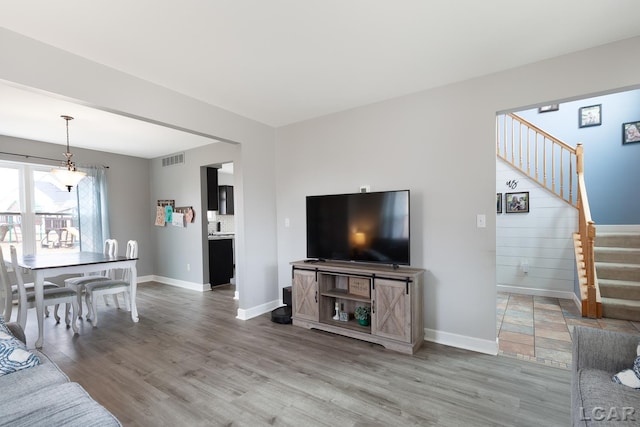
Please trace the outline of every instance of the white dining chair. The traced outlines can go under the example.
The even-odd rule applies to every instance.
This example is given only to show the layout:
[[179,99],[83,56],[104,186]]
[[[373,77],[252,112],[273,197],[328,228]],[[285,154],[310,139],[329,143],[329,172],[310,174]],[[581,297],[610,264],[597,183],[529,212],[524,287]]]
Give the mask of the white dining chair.
[[[27,315],[27,309],[36,307],[35,296],[35,289],[32,293],[26,291],[21,269],[18,264],[16,247],[12,245],[10,248],[12,265],[16,276],[17,285],[19,298],[18,307],[17,323],[24,329],[26,325]],[[71,303],[73,308],[73,325],[74,332],[77,332],[77,327],[75,321],[75,317],[78,309],[76,293],[73,289],[62,287],[55,287],[57,288],[43,289],[43,294],[44,306]],[[65,312],[65,320],[68,327],[71,323],[68,312]],[[56,320],[59,324],[59,319],[56,315]]]
[[[85,285],[92,282],[97,281],[114,279],[110,270],[103,270],[103,271],[82,276],[65,279],[65,287],[71,288],[76,292],[78,304],[78,317],[81,318],[83,310],[82,307],[82,296],[85,292]],[[111,257],[117,256],[118,252],[118,244],[116,239],[106,239],[104,246],[104,254]],[[65,311],[69,312],[69,306],[67,306]],[[105,304],[108,304],[107,300],[105,295]]]
[[[7,268],[4,258],[2,247],[0,247],[0,303],[2,304],[0,307],[0,313],[7,322],[11,321],[11,318],[13,310],[13,305],[17,305],[19,297],[18,292],[18,287],[15,283],[15,276],[11,277]],[[29,282],[24,284],[25,290],[28,292],[34,292],[34,282]],[[44,289],[51,289],[60,287],[56,284],[51,282],[45,281],[44,284]],[[57,305],[54,310],[54,316],[59,323],[60,318],[57,312],[58,308]],[[45,307],[45,314],[48,318],[49,313],[48,307]]]
[[[119,308],[117,301],[117,295],[121,293],[124,295],[125,303],[126,307],[130,307],[131,299],[130,269],[121,269],[120,273],[114,271],[114,279],[110,280],[105,280],[92,282],[85,285],[85,297],[88,310],[87,320],[92,322],[93,327],[97,327],[98,323],[97,300],[99,296],[113,295],[116,301],[117,308]],[[127,258],[138,258],[138,245],[136,240],[130,240],[127,242],[126,255]]]

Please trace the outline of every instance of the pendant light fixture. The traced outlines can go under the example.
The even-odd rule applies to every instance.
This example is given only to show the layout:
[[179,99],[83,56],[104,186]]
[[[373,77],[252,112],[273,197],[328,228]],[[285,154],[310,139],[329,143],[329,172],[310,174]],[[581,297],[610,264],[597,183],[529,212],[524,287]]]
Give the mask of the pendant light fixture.
[[66,158],[66,162],[64,163],[63,168],[56,168],[51,171],[58,181],[68,188],[69,193],[72,187],[77,185],[86,175],[86,173],[76,170],[75,162],[70,161],[73,155],[70,151],[69,142],[69,121],[74,119],[73,117],[65,115],[60,116],[66,121],[66,140],[67,144],[66,153],[62,153]]

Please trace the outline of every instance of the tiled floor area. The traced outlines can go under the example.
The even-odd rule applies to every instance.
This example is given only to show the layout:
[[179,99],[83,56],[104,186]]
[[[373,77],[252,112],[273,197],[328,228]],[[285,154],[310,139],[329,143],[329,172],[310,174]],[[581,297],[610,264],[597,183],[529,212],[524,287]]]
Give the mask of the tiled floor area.
[[515,357],[566,368],[570,368],[572,347],[571,334],[574,325],[582,325],[598,328],[640,334],[640,322],[635,322],[613,319],[593,319],[583,318],[573,301],[563,299],[498,292],[496,313],[500,355]]

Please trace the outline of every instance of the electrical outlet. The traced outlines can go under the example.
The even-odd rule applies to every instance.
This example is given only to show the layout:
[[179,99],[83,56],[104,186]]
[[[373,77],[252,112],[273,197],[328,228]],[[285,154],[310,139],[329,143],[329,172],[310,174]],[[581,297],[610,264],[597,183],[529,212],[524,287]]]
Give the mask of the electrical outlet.
[[188,262],[186,266],[187,267],[187,271],[190,271],[190,265]]
[[360,193],[366,193],[370,192],[370,186],[368,185],[361,185],[359,189]]
[[289,228],[290,226],[290,218],[286,217],[288,218],[285,218],[284,223],[285,228]]

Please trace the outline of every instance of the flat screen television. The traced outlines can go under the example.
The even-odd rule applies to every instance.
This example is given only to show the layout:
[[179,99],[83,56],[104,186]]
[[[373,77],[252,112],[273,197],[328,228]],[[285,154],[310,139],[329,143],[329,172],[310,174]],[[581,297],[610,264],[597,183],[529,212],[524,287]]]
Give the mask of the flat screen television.
[[410,265],[410,203],[409,190],[310,196],[306,197],[307,259],[330,260],[406,265]]

